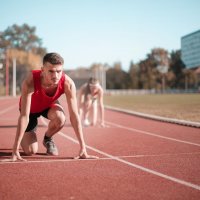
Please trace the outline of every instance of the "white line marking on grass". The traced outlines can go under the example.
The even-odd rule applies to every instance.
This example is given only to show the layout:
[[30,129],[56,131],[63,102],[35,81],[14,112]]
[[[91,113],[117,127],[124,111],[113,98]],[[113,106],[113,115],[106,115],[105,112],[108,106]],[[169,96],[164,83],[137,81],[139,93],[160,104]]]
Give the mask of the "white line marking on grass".
[[144,113],[133,111],[128,110],[126,109],[122,109],[110,106],[106,106],[106,108],[111,110],[113,111],[122,112],[120,113],[130,114],[134,116],[137,116],[145,118],[150,119],[156,120],[164,122],[173,123],[182,125],[195,127],[198,128],[200,127],[200,123],[198,122],[187,121],[185,120],[177,119],[165,117],[163,117],[155,115]]
[[130,131],[134,131],[135,132],[144,134],[160,138],[169,140],[181,143],[192,145],[199,146],[200,148],[200,144],[186,141],[173,138],[168,137],[155,134],[150,132],[137,129],[131,128],[117,124],[110,122],[106,122],[109,124],[119,128],[125,129]]

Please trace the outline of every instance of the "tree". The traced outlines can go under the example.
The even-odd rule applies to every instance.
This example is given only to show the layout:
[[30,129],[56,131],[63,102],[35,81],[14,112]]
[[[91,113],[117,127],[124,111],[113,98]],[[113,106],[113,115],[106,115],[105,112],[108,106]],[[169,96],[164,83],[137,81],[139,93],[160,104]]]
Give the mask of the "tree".
[[[33,27],[28,26],[30,25],[24,24],[21,26],[15,24],[10,27],[8,27],[5,31],[1,32],[0,33],[0,51],[1,57],[3,54],[6,60],[7,58],[7,61],[9,68],[11,68],[13,59],[16,58],[17,62],[17,85],[19,91],[19,89],[22,81],[24,77],[28,72],[29,71],[34,68],[38,68],[42,63],[42,58],[46,53],[46,49],[42,47],[42,41],[36,34],[36,29],[37,28]],[[12,70],[13,69],[9,69],[9,75],[11,78],[12,74]],[[5,74],[5,68],[7,67],[3,67],[2,73]],[[10,84],[12,80],[10,77]]]
[[107,89],[126,89],[130,88],[130,78],[129,74],[121,69],[121,63],[117,62],[118,63],[115,63],[113,67],[107,70],[106,75],[107,79],[106,86]]
[[162,88],[162,92],[164,92],[167,85],[166,82],[166,76],[168,75],[169,63],[168,51],[162,48],[154,48],[153,50],[152,48],[151,56],[153,57],[154,61],[156,64],[156,68],[157,70],[160,74]]
[[185,86],[186,82],[184,85],[184,80],[187,80],[188,73],[185,72],[185,65],[181,59],[181,51],[179,50],[175,51],[172,51],[170,55],[171,58],[170,69],[175,75],[174,85],[173,83],[172,87],[175,88],[183,88],[187,86]]
[[139,68],[138,64],[135,64],[131,61],[129,69],[129,73],[131,81],[130,86],[130,87],[134,89],[138,89],[139,85],[139,80],[138,76]]
[[10,27],[9,27],[3,32],[1,32],[0,37],[0,42],[1,40],[0,47],[2,49],[15,49],[22,50],[27,52],[31,52],[35,54],[44,54],[46,53],[46,49],[44,48],[42,48],[42,41],[36,34],[36,29],[37,28],[33,27],[28,26],[30,25],[24,24],[21,26],[15,24]]
[[161,70],[166,69],[166,67],[168,64],[168,53],[165,49],[159,48],[153,48],[149,54],[147,54],[147,59],[142,60],[138,63],[139,67],[138,73],[138,88],[141,89],[160,89],[161,85],[163,86],[164,82],[163,79],[164,77]]

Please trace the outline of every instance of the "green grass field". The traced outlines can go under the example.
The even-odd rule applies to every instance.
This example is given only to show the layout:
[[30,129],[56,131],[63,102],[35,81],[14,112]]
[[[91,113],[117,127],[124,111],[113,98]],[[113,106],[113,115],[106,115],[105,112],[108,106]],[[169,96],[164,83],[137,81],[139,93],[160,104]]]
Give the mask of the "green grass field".
[[144,95],[105,95],[104,97],[104,101],[105,105],[113,106],[114,107],[126,109],[139,112],[156,115],[158,116],[167,117],[185,120],[196,122],[200,122],[200,94],[148,94]]

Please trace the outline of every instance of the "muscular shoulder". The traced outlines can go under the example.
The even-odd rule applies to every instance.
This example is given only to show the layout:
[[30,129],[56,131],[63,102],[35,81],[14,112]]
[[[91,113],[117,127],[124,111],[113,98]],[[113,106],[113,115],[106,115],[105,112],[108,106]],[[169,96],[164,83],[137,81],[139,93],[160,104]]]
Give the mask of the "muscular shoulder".
[[64,84],[65,92],[71,91],[72,89],[76,89],[74,81],[68,76],[65,74],[65,80]]
[[27,92],[33,92],[34,88],[33,76],[31,72],[30,72],[24,80],[22,84],[22,91],[25,90],[27,90]]

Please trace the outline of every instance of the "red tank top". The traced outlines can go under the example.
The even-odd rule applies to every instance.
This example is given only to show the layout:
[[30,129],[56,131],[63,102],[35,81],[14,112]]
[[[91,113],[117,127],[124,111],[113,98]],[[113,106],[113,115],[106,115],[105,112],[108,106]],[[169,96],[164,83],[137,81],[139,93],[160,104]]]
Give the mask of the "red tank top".
[[64,92],[64,86],[65,78],[65,74],[63,73],[61,78],[58,84],[57,89],[54,95],[55,96],[50,96],[46,95],[44,90],[42,89],[41,84],[40,78],[41,72],[41,70],[33,70],[32,72],[33,76],[34,88],[34,92],[32,95],[31,104],[30,113],[36,113],[41,112],[46,109],[50,107]]

